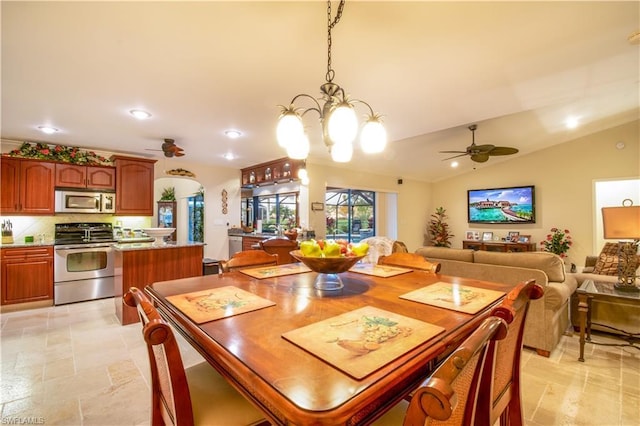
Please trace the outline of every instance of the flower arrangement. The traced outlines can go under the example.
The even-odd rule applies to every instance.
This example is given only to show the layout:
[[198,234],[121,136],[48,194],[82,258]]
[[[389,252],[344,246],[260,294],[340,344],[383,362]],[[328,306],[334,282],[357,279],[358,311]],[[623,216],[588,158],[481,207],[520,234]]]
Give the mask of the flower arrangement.
[[541,247],[543,251],[551,252],[556,254],[563,258],[567,257],[567,253],[573,243],[570,234],[570,232],[567,228],[563,231],[555,227],[550,230],[551,233],[547,235],[546,239],[540,242]]
[[88,165],[110,165],[112,161],[99,155],[92,151],[81,150],[79,147],[69,147],[61,145],[56,145],[52,147],[44,143],[34,143],[24,142],[19,148],[9,152],[9,156],[17,157],[57,161],[75,164]]
[[454,236],[449,230],[449,225],[444,221],[448,217],[446,214],[446,210],[442,207],[438,207],[435,212],[431,217],[428,228],[429,235],[434,246],[441,247],[450,247],[451,243],[450,238]]

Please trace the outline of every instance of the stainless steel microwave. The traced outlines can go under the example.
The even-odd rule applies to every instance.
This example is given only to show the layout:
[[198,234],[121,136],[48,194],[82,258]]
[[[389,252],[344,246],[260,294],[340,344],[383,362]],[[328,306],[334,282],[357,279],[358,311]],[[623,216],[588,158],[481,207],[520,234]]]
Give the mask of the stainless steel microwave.
[[115,193],[95,192],[67,191],[55,191],[55,212],[60,213],[115,213]]

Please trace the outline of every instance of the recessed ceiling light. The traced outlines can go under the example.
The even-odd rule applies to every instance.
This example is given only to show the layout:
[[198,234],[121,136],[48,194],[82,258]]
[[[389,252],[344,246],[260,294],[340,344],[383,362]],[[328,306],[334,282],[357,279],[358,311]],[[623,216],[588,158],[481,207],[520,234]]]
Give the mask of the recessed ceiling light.
[[225,155],[224,153],[224,158],[230,161],[234,159],[236,157],[231,153],[226,153]]
[[130,114],[136,118],[140,120],[149,119],[152,115],[148,112],[143,110],[135,109],[134,109],[129,111]]
[[59,129],[49,126],[38,126],[38,129],[42,132],[46,134],[53,134],[59,131]]
[[452,162],[451,163],[451,167],[453,168],[457,168],[459,165],[458,161],[454,161]]
[[224,132],[226,136],[232,139],[234,139],[239,138],[242,134],[240,131],[231,129],[229,130],[227,130]]
[[568,129],[573,129],[577,127],[578,127],[579,121],[578,117],[570,117],[565,120],[565,124]]

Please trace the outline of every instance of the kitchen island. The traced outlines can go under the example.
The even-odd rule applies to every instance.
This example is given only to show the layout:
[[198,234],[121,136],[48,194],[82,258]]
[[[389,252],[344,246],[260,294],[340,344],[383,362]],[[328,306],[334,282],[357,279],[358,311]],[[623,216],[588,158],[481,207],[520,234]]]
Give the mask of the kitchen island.
[[138,315],[135,309],[123,304],[122,296],[132,287],[137,287],[141,289],[155,282],[190,277],[201,276],[203,269],[202,265],[203,259],[204,243],[170,243],[163,245],[155,245],[151,243],[126,243],[113,246],[115,254],[114,300],[116,315],[122,325],[134,323],[139,321]]

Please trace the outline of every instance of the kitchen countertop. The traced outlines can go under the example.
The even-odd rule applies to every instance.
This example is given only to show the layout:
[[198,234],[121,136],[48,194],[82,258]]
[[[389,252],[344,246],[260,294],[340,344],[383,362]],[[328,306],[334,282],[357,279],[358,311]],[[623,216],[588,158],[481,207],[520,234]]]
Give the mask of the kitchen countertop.
[[140,243],[119,243],[114,245],[113,248],[118,251],[145,250],[154,249],[167,249],[183,247],[194,246],[202,246],[206,245],[205,243],[197,242],[178,243],[174,242],[170,242],[163,245],[155,245],[150,242],[144,242]]
[[[257,233],[253,232],[249,233],[243,232],[230,232],[229,231],[228,236],[243,237],[248,237],[265,238],[269,238],[278,236],[277,234],[271,233]],[[283,234],[281,238],[286,238]]]
[[0,244],[0,248],[27,248],[34,247],[51,246],[55,245],[53,241],[37,242],[29,243],[25,243],[23,239],[22,241],[17,241],[13,243],[4,243]]

